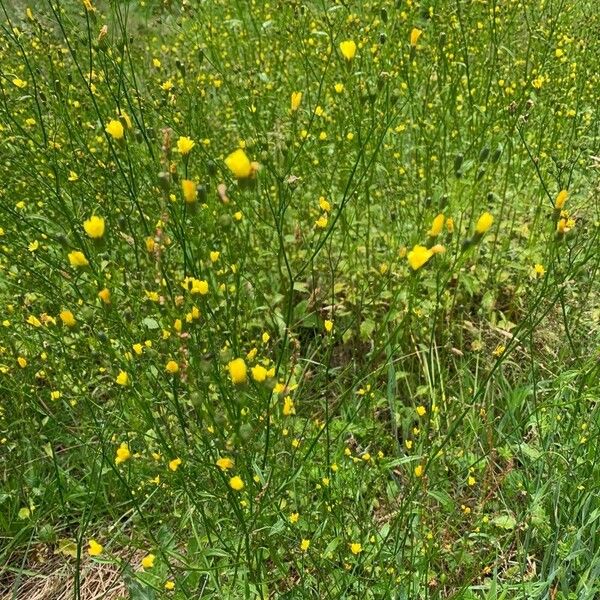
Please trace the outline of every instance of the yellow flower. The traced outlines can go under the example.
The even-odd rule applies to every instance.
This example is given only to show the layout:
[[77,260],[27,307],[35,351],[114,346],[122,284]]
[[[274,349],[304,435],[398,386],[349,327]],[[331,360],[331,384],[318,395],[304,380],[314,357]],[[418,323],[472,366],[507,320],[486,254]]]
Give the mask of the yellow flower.
[[432,250],[425,247],[421,245],[415,245],[412,250],[408,252],[407,259],[411,268],[416,271],[428,262],[433,255]]
[[352,553],[352,554],[357,555],[361,553],[362,551],[362,545],[359,543],[351,543],[350,545],[350,549]]
[[543,265],[539,263],[536,263],[533,268],[534,270],[534,274],[538,277],[543,277],[545,273],[545,269]]
[[124,135],[124,128],[122,124],[119,120],[112,119],[106,126],[105,130],[113,139],[118,140],[123,139]]
[[237,358],[229,362],[228,366],[229,374],[231,379],[234,384],[242,384],[246,382],[247,378],[247,367],[245,362],[243,358]]
[[88,236],[94,239],[98,239],[103,237],[105,230],[105,223],[103,218],[94,215],[84,222],[83,225],[84,229]]
[[164,586],[165,590],[170,591],[174,590],[175,588],[175,582],[171,580],[169,580],[165,582]]
[[298,512],[295,512],[290,514],[289,519],[290,523],[294,524],[298,522],[300,516]]
[[217,459],[216,464],[222,471],[226,471],[234,467],[234,461],[230,458],[224,457]]
[[25,368],[27,365],[28,364],[26,358],[19,356],[17,359],[17,361],[19,365],[21,368]]
[[473,476],[469,476],[467,480],[467,484],[470,486],[474,486],[476,484],[476,480]]
[[293,92],[291,95],[291,111],[293,112],[297,111],[301,103],[302,97],[302,92]]
[[540,76],[538,77],[532,81],[532,86],[536,89],[541,89],[541,88],[543,85],[545,80],[543,76]]
[[189,154],[195,145],[195,143],[190,137],[183,136],[178,139],[177,143],[177,147],[180,154],[184,156]]
[[102,302],[106,304],[110,304],[111,300],[111,296],[110,291],[108,288],[103,288],[99,293],[98,291],[98,296],[101,300]]
[[103,546],[93,539],[91,539],[88,544],[88,555],[91,556],[99,556],[103,551]]
[[129,378],[128,373],[122,370],[121,370],[115,380],[118,385],[126,386],[129,382]]
[[211,251],[209,257],[210,255],[210,258],[211,262],[215,263],[219,259],[220,255],[220,252],[216,251]]
[[267,377],[267,369],[261,365],[257,365],[251,369],[252,377],[255,381],[260,382],[264,382]]
[[90,264],[89,263],[85,255],[80,251],[71,251],[68,255],[69,262],[71,266],[76,267],[84,267]]
[[322,229],[326,228],[328,223],[328,219],[327,214],[322,214],[316,222],[315,220],[315,226],[318,228]]
[[23,80],[19,78],[16,78],[12,80],[12,82],[13,84],[20,89],[24,89],[28,85],[27,81]]
[[430,230],[428,234],[431,237],[435,237],[440,234],[443,228],[445,221],[445,217],[443,213],[439,213],[434,219]]
[[290,396],[286,396],[284,399],[283,409],[282,411],[284,416],[289,416],[294,415],[297,413],[296,412],[293,400]]
[[176,458],[172,460],[171,460],[168,465],[169,469],[174,472],[177,471],[177,470],[182,463],[182,459],[180,458]]
[[130,459],[131,455],[128,444],[126,442],[122,442],[116,452],[115,464],[118,465]]
[[486,233],[490,228],[493,222],[493,216],[488,212],[484,212],[479,218],[475,226],[475,230],[477,234],[482,235]]
[[172,374],[176,374],[179,370],[179,367],[177,362],[173,360],[169,360],[166,365],[165,369],[168,373]]
[[196,202],[197,198],[197,186],[196,182],[187,179],[183,179],[181,183],[182,187],[182,191],[185,201],[190,204]]
[[74,327],[76,323],[76,321],[72,312],[68,310],[62,310],[59,316],[65,326],[69,327]]
[[238,476],[234,476],[229,480],[229,484],[231,488],[235,491],[241,491],[245,486],[245,485],[242,479]]
[[494,350],[492,353],[495,357],[500,357],[504,354],[506,350],[506,346],[499,344]]
[[203,280],[193,279],[191,288],[190,292],[193,294],[197,294],[204,295],[208,294],[209,290],[209,286],[207,281]]
[[562,210],[565,203],[568,198],[568,191],[566,190],[561,190],[557,196],[555,201],[555,205],[554,205],[557,210]]
[[413,28],[410,33],[410,44],[412,47],[416,47],[417,43],[423,32],[423,31],[417,28]]
[[427,412],[425,407],[423,406],[418,406],[416,409],[417,414],[421,417],[425,415],[426,413]]
[[448,233],[452,234],[454,230],[454,221],[452,218],[448,218],[447,220],[446,218],[446,228],[448,232]]
[[357,48],[356,43],[352,40],[347,40],[341,42],[339,46],[341,52],[344,58],[349,61],[355,57]]
[[559,219],[557,223],[557,227],[556,232],[561,235],[568,233],[575,225],[575,220],[571,218],[564,217]]
[[414,470],[414,473],[417,478],[418,478],[422,477],[424,470],[423,466],[421,465],[417,465]]
[[324,323],[324,327],[327,333],[331,333],[331,332],[333,329],[333,325],[334,325],[332,320],[325,320]]
[[155,562],[155,555],[150,553],[151,554],[147,554],[142,560],[141,563],[143,568],[145,569],[149,569],[153,567]]
[[241,179],[246,179],[252,176],[254,172],[252,163],[242,149],[238,149],[228,155],[224,162],[236,178]]
[[306,539],[302,539],[300,546],[301,551],[304,552],[308,551],[308,550],[310,546],[310,540]]
[[41,323],[39,319],[34,315],[30,315],[27,319],[27,323],[35,327],[41,327]]
[[327,213],[331,211],[331,206],[329,202],[327,201],[325,197],[321,196],[319,199],[319,205],[321,209]]

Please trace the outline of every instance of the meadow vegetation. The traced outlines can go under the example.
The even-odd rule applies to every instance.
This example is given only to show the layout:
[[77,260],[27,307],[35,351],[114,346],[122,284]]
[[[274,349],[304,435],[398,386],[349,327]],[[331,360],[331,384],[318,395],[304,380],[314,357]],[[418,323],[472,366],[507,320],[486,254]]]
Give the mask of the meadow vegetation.
[[599,170],[600,15],[594,0],[33,0],[0,4],[0,599],[355,598],[501,600],[519,599],[590,600],[600,597],[599,429],[600,423]]

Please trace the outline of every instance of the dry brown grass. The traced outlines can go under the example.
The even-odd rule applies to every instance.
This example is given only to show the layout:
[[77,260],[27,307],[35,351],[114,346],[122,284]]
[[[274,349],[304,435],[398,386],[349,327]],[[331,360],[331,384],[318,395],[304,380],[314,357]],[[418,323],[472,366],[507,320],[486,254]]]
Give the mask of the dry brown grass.
[[[63,556],[54,556],[46,562],[33,568],[29,566],[21,576],[12,576],[10,581],[3,581],[0,585],[0,600],[70,600],[75,597],[75,562]],[[106,564],[95,562],[85,556],[80,563],[80,600],[125,600],[128,596],[127,589],[118,566],[111,564]]]

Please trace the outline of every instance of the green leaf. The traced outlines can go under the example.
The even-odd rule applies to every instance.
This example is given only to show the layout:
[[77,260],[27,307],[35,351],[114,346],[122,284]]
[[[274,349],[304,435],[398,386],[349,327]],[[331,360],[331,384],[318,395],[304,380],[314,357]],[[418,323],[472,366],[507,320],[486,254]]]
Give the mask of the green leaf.
[[333,553],[338,547],[340,543],[340,538],[336,537],[330,542],[326,548],[325,553],[325,555],[328,555],[329,553]]
[[277,535],[281,533],[285,530],[285,522],[281,519],[279,519],[270,529],[270,535]]
[[130,600],[156,600],[156,594],[154,590],[150,587],[132,579],[130,579],[127,583],[128,588],[130,596]]
[[514,516],[508,514],[504,514],[493,518],[491,521],[492,524],[500,528],[507,530],[513,530],[516,526],[517,522]]
[[360,326],[360,334],[362,339],[368,340],[371,336],[375,328],[375,322],[371,319],[365,319]]
[[78,557],[77,556],[77,546],[75,542],[71,540],[67,539],[58,539],[58,545],[54,553],[55,554],[60,554],[74,558]]
[[153,330],[159,329],[160,327],[159,323],[154,319],[149,317],[145,317],[142,322],[148,329]]
[[542,452],[526,443],[522,441],[518,447],[522,454],[527,458],[533,461],[537,460],[542,456]]
[[442,490],[428,490],[427,494],[440,503],[445,510],[453,510],[455,506],[454,502],[452,498],[449,494]]

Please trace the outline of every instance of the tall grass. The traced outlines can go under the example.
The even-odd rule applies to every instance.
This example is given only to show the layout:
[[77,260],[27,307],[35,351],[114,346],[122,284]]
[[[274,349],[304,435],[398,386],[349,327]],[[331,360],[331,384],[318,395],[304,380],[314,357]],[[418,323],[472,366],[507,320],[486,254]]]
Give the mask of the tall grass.
[[592,599],[598,596],[598,351],[598,80],[600,49],[593,1],[227,2],[87,2],[44,0],[28,6],[2,1],[0,51],[0,307],[0,461],[3,483],[0,499],[0,589],[13,599],[33,572],[47,574],[49,557],[73,565],[73,594],[85,599],[85,570],[117,565],[132,598],[513,598]]

